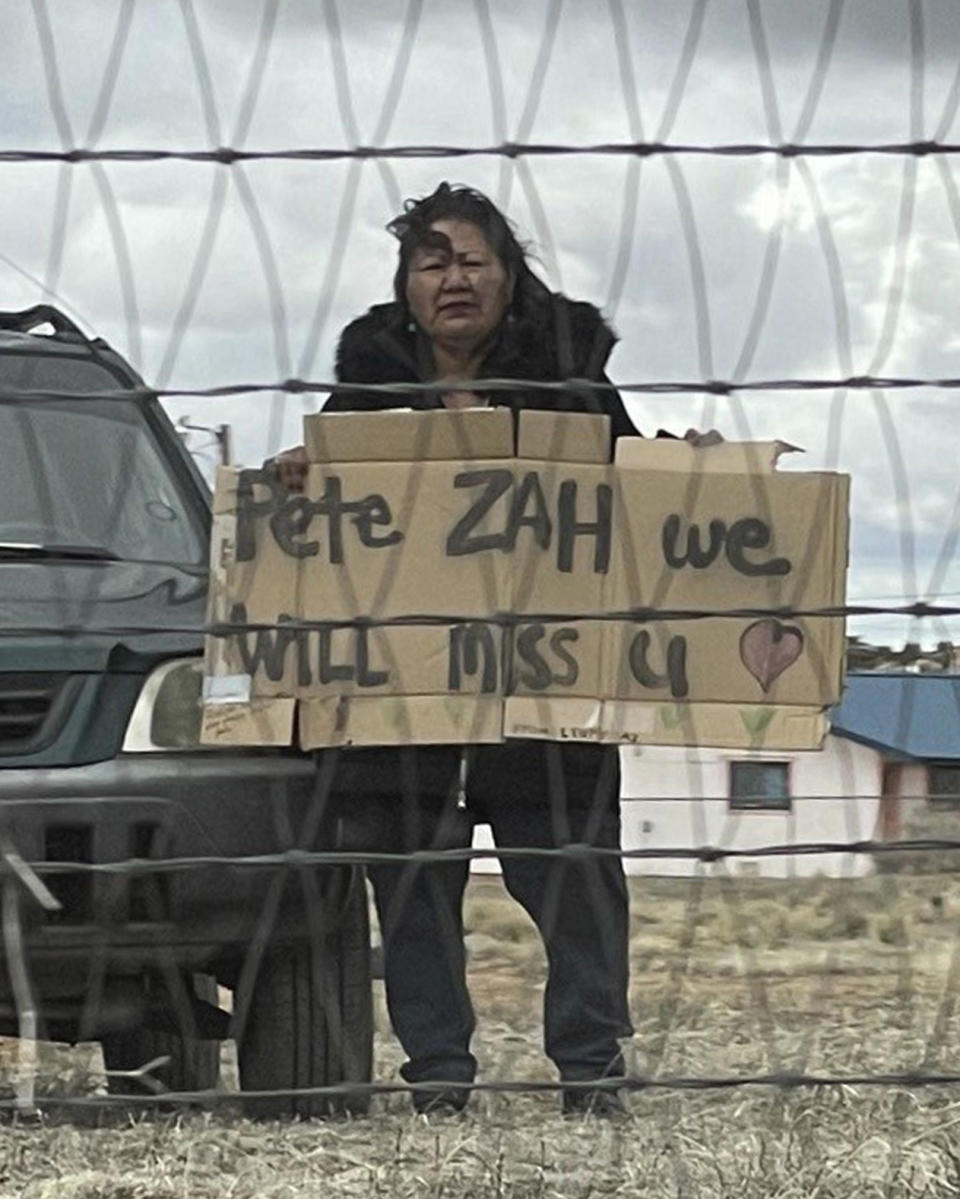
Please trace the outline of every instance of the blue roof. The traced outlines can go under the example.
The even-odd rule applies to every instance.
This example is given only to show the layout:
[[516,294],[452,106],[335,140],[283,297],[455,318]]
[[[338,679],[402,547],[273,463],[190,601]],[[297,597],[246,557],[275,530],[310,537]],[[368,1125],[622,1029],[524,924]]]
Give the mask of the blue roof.
[[863,672],[848,674],[843,699],[829,714],[832,730],[836,734],[873,747],[894,758],[960,761],[960,674]]

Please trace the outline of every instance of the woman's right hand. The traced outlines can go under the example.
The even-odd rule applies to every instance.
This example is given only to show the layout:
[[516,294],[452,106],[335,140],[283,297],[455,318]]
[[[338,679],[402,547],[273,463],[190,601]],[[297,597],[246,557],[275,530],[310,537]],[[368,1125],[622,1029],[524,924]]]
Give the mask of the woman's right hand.
[[264,468],[274,473],[280,485],[290,492],[300,493],[304,491],[309,464],[305,447],[301,445],[280,452],[264,462]]
[[704,432],[691,428],[685,432],[683,439],[692,445],[697,448],[705,448],[723,443],[725,439],[719,431],[715,429],[711,429]]

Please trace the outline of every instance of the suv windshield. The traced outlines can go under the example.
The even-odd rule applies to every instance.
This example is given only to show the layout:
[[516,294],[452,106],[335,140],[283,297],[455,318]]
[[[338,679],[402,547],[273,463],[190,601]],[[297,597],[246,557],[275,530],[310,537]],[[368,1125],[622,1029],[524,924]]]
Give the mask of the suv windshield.
[[[164,457],[140,405],[134,401],[94,400],[0,400],[0,544],[68,547],[77,557],[85,547],[98,552],[91,556],[197,565],[204,561],[206,549],[200,529],[183,498],[170,463]],[[109,371],[90,361],[38,356],[0,355],[0,386],[7,389],[91,391],[121,389],[123,385]]]

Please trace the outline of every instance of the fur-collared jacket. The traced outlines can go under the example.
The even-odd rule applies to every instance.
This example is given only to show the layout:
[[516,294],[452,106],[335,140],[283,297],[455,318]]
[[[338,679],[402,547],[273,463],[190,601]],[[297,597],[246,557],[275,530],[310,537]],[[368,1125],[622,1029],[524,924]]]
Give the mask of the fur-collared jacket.
[[[479,369],[478,379],[488,378],[551,381],[583,379],[607,384],[605,388],[556,391],[519,388],[515,391],[492,391],[485,397],[490,404],[508,406],[514,411],[527,408],[606,413],[611,417],[612,437],[637,434],[619,395],[603,371],[617,338],[596,307],[588,303],[573,301],[561,295],[546,293],[544,301],[524,315],[509,314],[501,325]],[[431,358],[427,339],[410,324],[402,305],[395,301],[375,306],[344,329],[337,349],[336,372],[338,381],[359,384],[417,383],[431,377]],[[388,391],[334,391],[324,408],[328,411],[378,410],[399,407],[429,408],[442,406],[441,396],[434,392],[392,394]]]

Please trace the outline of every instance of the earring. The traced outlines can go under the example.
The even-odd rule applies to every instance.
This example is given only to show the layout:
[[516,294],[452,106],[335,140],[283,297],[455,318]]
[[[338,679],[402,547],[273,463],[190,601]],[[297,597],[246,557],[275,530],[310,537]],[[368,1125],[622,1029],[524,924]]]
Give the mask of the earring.
[[415,321],[411,318],[408,322],[407,327],[408,331],[412,333],[416,331],[417,326]]

